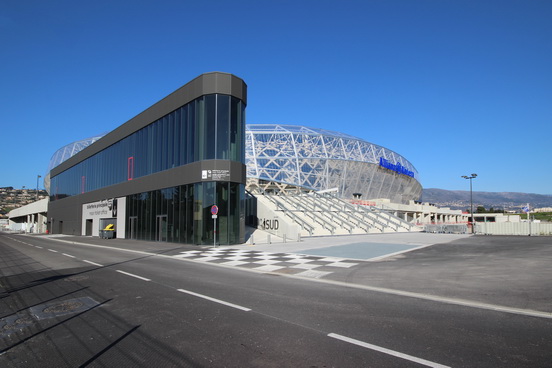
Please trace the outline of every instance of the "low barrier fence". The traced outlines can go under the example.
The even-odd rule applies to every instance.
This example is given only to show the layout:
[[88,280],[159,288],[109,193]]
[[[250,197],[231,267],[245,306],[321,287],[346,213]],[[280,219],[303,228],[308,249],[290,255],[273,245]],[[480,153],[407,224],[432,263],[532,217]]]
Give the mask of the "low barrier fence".
[[475,234],[492,235],[515,235],[538,236],[548,236],[552,235],[552,223],[521,222],[517,223],[508,222],[502,223],[493,223],[484,222],[475,224]]
[[468,233],[468,228],[467,224],[424,224],[424,231],[431,233],[438,233],[459,234],[464,234]]

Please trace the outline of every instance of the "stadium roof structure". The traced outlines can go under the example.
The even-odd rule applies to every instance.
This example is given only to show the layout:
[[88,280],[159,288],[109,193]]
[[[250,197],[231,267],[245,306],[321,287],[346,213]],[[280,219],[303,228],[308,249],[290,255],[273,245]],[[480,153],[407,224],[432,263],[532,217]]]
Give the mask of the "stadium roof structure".
[[52,156],[50,160],[48,168],[48,172],[52,170],[52,169],[76,154],[96,141],[103,137],[106,133],[73,142],[62,147],[55,152]]
[[[257,189],[263,190],[270,187],[274,188],[274,184],[282,184],[315,191],[336,190],[342,198],[352,198],[354,194],[360,194],[365,198],[387,198],[400,203],[419,199],[422,191],[417,170],[409,161],[394,151],[347,134],[327,130],[295,125],[265,124],[246,124],[246,155],[247,175],[249,179],[253,178],[257,179]],[[263,183],[271,184],[263,187]]]
[[49,163],[47,173],[44,179],[44,186],[47,191],[50,192],[50,171],[57,166],[101,138],[108,133],[102,134],[76,141],[66,145],[57,150],[52,156]]

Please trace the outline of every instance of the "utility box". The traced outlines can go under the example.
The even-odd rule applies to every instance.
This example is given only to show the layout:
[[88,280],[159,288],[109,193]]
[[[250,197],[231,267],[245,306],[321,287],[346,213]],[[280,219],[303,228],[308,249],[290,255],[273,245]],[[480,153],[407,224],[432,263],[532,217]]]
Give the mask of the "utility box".
[[100,237],[102,238],[109,239],[113,239],[115,234],[115,228],[114,224],[109,224],[102,230],[100,230]]

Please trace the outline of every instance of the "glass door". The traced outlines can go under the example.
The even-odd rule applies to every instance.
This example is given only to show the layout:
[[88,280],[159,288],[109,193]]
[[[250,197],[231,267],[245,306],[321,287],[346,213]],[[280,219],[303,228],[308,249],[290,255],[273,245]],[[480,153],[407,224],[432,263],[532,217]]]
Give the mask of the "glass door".
[[129,228],[130,226],[129,233],[129,239],[137,239],[137,221],[138,217],[136,216],[133,216],[129,217]]
[[157,218],[157,241],[166,242],[167,240],[167,215],[158,215]]

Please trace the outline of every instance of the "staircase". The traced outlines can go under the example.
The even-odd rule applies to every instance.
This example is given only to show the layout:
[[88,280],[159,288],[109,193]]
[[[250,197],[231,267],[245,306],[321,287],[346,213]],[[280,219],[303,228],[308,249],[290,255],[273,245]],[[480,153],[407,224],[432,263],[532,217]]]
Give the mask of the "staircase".
[[390,213],[378,208],[351,204],[334,196],[314,193],[286,195],[262,195],[255,197],[277,213],[291,221],[300,227],[301,236],[339,235],[354,234],[421,231],[424,230]]

